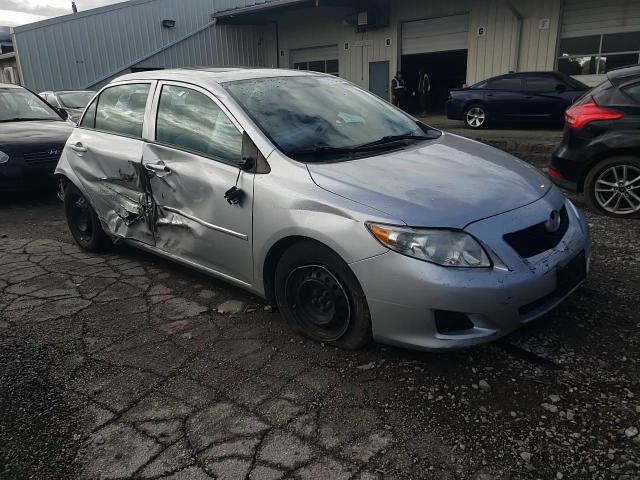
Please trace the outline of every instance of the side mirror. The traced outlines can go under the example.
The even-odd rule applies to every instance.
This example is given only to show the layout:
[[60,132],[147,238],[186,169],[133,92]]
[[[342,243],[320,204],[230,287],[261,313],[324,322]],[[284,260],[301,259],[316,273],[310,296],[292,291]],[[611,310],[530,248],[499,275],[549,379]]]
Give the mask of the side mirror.
[[246,171],[250,171],[255,167],[258,155],[258,150],[254,143],[250,138],[246,132],[243,132],[242,141],[241,160],[238,166],[239,166],[240,170]]
[[246,132],[244,132],[242,138],[242,143],[241,160],[238,166],[242,171],[253,171],[253,173],[262,174],[270,173],[270,166],[255,144]]
[[61,108],[56,108],[57,112],[66,120],[70,120],[71,119],[71,115],[65,110]]

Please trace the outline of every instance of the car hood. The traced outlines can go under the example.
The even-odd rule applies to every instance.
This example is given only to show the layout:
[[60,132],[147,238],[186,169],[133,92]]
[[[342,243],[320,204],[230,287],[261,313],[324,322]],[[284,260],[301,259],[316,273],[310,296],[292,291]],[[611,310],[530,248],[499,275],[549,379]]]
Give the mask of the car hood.
[[333,193],[379,210],[411,226],[462,228],[470,223],[502,213],[534,202],[543,196],[552,188],[549,181],[534,167],[504,152],[481,143],[446,133],[436,140],[396,151],[371,157],[333,163],[308,164],[308,169],[313,180],[318,186]]
[[0,150],[4,149],[10,150],[24,146],[41,145],[63,145],[73,130],[74,126],[68,122],[62,121],[29,121],[0,123]]

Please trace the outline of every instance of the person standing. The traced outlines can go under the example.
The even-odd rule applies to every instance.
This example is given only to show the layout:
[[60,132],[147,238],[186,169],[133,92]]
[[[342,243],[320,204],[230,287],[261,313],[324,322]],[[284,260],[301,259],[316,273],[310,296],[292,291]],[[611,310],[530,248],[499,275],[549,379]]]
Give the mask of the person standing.
[[420,115],[425,115],[428,101],[428,97],[431,90],[430,80],[428,75],[423,68],[419,73],[418,86],[417,90],[420,110]]
[[406,91],[405,83],[401,72],[399,70],[391,81],[392,103],[396,106],[402,109],[404,105],[404,99]]

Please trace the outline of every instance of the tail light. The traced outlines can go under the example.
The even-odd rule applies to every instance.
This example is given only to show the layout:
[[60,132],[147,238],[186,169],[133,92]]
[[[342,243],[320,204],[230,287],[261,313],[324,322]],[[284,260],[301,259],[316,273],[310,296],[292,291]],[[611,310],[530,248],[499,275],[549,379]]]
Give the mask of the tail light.
[[551,166],[548,170],[548,176],[554,178],[561,180],[566,180],[564,176],[561,172],[557,170],[552,167]]
[[612,120],[616,120],[622,118],[624,114],[618,111],[601,107],[592,100],[584,103],[579,102],[570,107],[566,112],[566,123],[569,127],[577,129],[583,128],[584,126],[593,121]]

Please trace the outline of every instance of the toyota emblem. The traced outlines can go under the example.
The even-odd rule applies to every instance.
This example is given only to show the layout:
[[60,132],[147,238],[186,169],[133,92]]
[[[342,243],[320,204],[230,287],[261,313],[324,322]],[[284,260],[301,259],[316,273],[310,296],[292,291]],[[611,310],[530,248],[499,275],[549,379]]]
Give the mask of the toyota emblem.
[[545,223],[545,227],[548,232],[553,233],[557,232],[559,230],[561,223],[561,215],[557,210],[553,210],[550,214],[549,219]]

